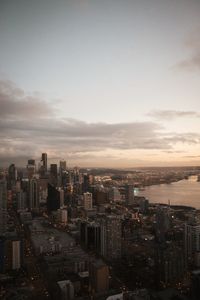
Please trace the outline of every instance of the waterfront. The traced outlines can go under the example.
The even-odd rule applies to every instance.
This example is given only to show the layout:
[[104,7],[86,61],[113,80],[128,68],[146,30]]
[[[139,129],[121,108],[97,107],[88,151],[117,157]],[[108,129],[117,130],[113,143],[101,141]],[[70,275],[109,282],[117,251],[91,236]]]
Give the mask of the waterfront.
[[200,209],[200,182],[197,182],[197,176],[192,176],[188,178],[190,179],[185,179],[180,181],[169,184],[164,184],[156,185],[145,187],[145,189],[143,190],[139,190],[137,194],[137,195],[141,196],[145,196],[152,203],[167,203],[170,201],[171,205],[183,205],[195,207],[195,208]]

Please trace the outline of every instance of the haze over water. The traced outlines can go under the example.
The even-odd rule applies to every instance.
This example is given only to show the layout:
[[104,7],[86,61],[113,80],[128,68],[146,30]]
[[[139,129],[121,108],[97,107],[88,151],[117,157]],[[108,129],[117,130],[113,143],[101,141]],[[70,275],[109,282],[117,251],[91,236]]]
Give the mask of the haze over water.
[[167,184],[155,185],[147,187],[143,191],[139,191],[139,196],[143,196],[147,198],[152,203],[166,203],[166,205],[170,199],[171,206],[172,205],[183,205],[195,207],[195,208],[200,209],[200,182],[197,182],[197,178],[196,176],[192,176],[187,180],[182,180],[178,182],[175,182],[171,184]]

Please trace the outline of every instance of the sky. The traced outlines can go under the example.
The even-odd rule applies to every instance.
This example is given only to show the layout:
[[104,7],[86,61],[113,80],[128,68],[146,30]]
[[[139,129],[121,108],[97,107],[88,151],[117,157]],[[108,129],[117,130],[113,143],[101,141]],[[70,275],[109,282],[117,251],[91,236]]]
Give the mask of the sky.
[[26,164],[28,158],[34,158],[39,160],[42,152],[47,152],[50,163],[63,159],[67,160],[69,166],[75,165],[87,167],[109,167],[170,166],[200,165],[200,0],[194,0],[33,0],[0,0],[0,165],[4,166],[14,163],[20,166]]

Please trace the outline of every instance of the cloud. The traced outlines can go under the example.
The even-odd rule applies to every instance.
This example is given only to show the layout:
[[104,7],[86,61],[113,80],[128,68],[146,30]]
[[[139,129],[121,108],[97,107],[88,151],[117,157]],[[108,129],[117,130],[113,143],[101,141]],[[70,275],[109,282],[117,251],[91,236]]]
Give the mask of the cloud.
[[0,118],[15,118],[13,119],[20,118],[26,119],[35,116],[33,115],[42,116],[48,115],[53,113],[52,109],[47,102],[39,98],[38,95],[30,94],[25,93],[22,89],[18,88],[13,82],[6,80],[1,80],[0,83]]
[[[27,161],[28,158],[39,158],[41,152],[47,152],[49,157],[55,158],[56,157],[65,158],[70,156],[70,160],[86,161],[89,165],[89,160],[98,161],[101,159],[108,163],[112,160],[122,159],[122,155],[116,154],[128,150],[153,150],[172,151],[174,145],[178,143],[197,144],[200,140],[200,135],[193,133],[178,134],[176,133],[167,133],[161,125],[155,122],[139,122],[119,123],[111,124],[103,122],[99,123],[90,123],[79,120],[68,118],[60,118],[58,112],[53,113],[54,109],[52,105],[43,100],[40,96],[34,95],[34,99],[11,82],[5,81],[0,82],[0,103],[4,105],[0,113],[0,161],[8,164],[14,161],[17,164]],[[178,114],[186,114],[185,111]],[[190,116],[195,112],[189,112]],[[109,153],[114,153],[109,157]]]
[[196,118],[200,118],[200,113],[193,111],[186,111],[168,110],[157,110],[148,114],[148,115],[157,119],[167,120],[171,120],[179,118],[189,117]]
[[200,155],[187,155],[182,157],[186,158],[190,158],[195,159],[196,158],[200,158]]
[[164,139],[166,143],[168,143],[172,145],[174,145],[178,143],[186,144],[191,145],[198,145],[200,142],[200,134],[191,132],[187,132],[183,133],[166,133],[164,137],[162,138]]
[[191,51],[190,55],[186,58],[179,61],[174,67],[175,68],[181,70],[186,70],[191,71],[195,70],[199,71],[200,69],[200,43],[199,36],[200,28],[194,32],[190,34],[192,35],[186,40],[185,45],[185,46],[191,50]]

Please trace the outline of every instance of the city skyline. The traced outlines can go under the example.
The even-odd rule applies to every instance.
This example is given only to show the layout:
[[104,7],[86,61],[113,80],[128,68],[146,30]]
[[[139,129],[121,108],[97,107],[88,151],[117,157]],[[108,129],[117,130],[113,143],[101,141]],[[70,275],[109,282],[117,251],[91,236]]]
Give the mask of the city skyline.
[[23,165],[31,158],[40,159],[40,153],[46,152],[51,162],[65,159],[70,166],[77,165],[85,167],[111,167],[176,166],[199,165],[200,157],[200,103],[199,98],[200,50],[199,36],[200,30],[200,2],[196,0],[158,1],[154,0],[148,1],[91,1],[87,0],[63,1],[36,1],[32,3],[22,0],[14,2],[1,0],[0,5],[0,117],[0,137],[0,159],[2,167],[14,162],[18,167]]

